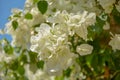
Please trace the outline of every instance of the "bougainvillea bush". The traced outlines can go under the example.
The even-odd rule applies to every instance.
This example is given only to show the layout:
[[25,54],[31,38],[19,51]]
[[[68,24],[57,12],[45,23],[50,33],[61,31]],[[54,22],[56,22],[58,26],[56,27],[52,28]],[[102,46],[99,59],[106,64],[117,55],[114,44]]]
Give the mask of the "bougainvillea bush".
[[8,34],[12,36],[12,40],[10,42],[6,39],[1,39],[0,42],[0,80],[120,80],[120,0],[26,0],[25,5],[23,10],[21,10],[16,8],[12,9],[12,15],[10,15],[8,19],[9,21],[4,29],[5,30],[0,30],[0,34]]

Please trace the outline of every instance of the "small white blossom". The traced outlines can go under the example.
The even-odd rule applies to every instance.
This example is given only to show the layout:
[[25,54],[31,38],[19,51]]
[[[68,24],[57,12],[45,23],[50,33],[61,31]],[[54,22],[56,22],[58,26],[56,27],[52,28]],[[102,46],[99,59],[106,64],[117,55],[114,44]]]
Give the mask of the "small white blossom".
[[28,26],[23,20],[22,18],[21,18],[16,21],[20,22],[17,24],[19,24],[16,30],[14,29],[12,25],[12,21],[11,21],[6,24],[6,28],[5,29],[6,33],[11,34],[13,40],[12,41],[12,45],[15,46],[24,48],[28,48],[28,46],[30,43],[30,39],[31,33],[30,35],[31,31],[30,28]]
[[82,44],[79,46],[77,46],[76,51],[82,56],[87,55],[92,53],[93,48],[94,47],[88,44]]
[[117,10],[120,12],[120,1],[117,2],[119,3],[115,5]]
[[89,13],[86,11],[84,11],[84,12],[76,14],[77,15],[73,14],[75,15],[72,14],[70,17],[69,22],[68,20],[68,25],[73,27],[74,31],[77,35],[85,40],[87,40],[87,36],[88,32],[87,30],[88,26],[93,25],[94,24],[96,20],[96,16],[95,13]]
[[25,70],[25,76],[27,76],[29,80],[53,80],[55,78],[52,76],[47,75],[44,71],[40,70],[38,70],[34,73],[30,70],[30,66],[28,65],[26,65],[24,66]]
[[113,4],[114,4],[116,0],[110,0],[112,1],[108,0],[98,0],[99,4],[102,6],[106,13],[111,13],[111,12],[113,8]]
[[23,11],[17,8],[14,8],[10,11],[14,14],[18,14]]
[[120,50],[120,34],[115,34],[115,36],[110,40],[109,44],[112,48],[115,52],[115,50]]
[[49,7],[47,12],[48,14],[52,14],[55,12],[53,10],[57,11],[61,11],[65,10],[70,13],[77,13],[78,11],[82,11],[86,10],[90,12],[93,12],[100,13],[100,9],[97,7],[95,6],[97,6],[95,0],[47,0],[50,4],[49,3],[50,7]]
[[110,25],[107,21],[103,27],[104,30],[109,30],[110,29]]
[[59,46],[57,51],[56,49],[56,53],[50,56],[50,58],[46,61],[45,66],[45,70],[49,73],[47,74],[54,75],[60,75],[61,74],[63,70],[67,69],[70,65],[73,65],[71,63],[73,55],[70,51],[69,47],[65,46],[60,46]]

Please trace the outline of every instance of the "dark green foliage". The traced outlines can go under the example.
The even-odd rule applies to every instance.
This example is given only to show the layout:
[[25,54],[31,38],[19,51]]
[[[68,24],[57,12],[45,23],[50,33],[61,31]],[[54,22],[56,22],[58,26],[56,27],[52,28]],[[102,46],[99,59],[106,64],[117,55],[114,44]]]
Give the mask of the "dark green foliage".
[[34,19],[33,18],[32,14],[28,13],[25,15],[25,19],[32,20],[30,19]]
[[69,77],[72,70],[71,68],[67,68],[67,69],[63,71],[63,75],[67,77]]
[[22,61],[24,65],[26,63],[28,62],[27,57],[25,54],[21,54],[18,59],[21,63]]
[[97,15],[96,19],[96,23],[95,24],[88,27],[88,38],[92,38],[93,39],[100,36],[101,35],[103,31],[103,27],[105,23],[105,21],[101,20]]
[[12,25],[14,30],[16,30],[18,26],[18,23],[15,19],[13,22],[12,20]]
[[44,65],[44,61],[41,60],[37,62],[37,67],[43,69]]
[[4,49],[5,53],[9,54],[13,54],[13,49],[11,45],[9,44],[8,44],[4,46]]
[[37,60],[37,56],[38,54],[34,52],[30,51],[28,51],[30,59],[31,64],[32,63],[35,63]]
[[12,61],[8,64],[10,69],[15,70],[17,70],[19,65],[19,64],[18,60],[14,60]]
[[116,23],[120,25],[120,12],[117,11],[116,7],[114,7],[112,11],[112,14],[114,19]]
[[57,76],[56,75],[55,80],[64,80],[64,76]]
[[33,4],[37,3],[39,0],[33,0]]
[[112,79],[110,80],[120,80],[120,72],[116,72]]
[[18,66],[18,69],[17,70],[20,75],[24,75],[25,71],[24,66]]
[[47,11],[48,5],[47,1],[42,0],[38,2],[37,5],[38,8],[41,13],[43,14]]

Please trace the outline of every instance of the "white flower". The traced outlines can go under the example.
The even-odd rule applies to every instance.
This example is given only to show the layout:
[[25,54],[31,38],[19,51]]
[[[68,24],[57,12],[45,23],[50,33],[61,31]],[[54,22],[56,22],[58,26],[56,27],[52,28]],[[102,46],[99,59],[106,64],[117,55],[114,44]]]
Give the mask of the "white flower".
[[87,40],[87,33],[88,35],[87,27],[85,26],[79,26],[81,27],[76,27],[75,30],[76,34],[85,40]]
[[14,8],[10,11],[14,14],[18,14],[23,11],[17,8]]
[[28,23],[34,26],[35,25],[37,25],[44,22],[45,20],[45,16],[40,13],[37,7],[33,7],[30,12],[32,14],[33,18],[31,23]]
[[[56,25],[54,25],[54,29],[51,31],[56,32],[60,34],[64,34],[64,33],[68,35],[73,35],[75,33],[80,37],[84,39],[85,40],[87,40],[87,33],[88,35],[87,27],[94,24],[96,20],[96,14],[94,13],[89,13],[86,11],[76,13],[78,14],[72,13],[69,14],[68,12],[64,11],[62,12],[56,12],[55,16],[48,18],[47,21],[55,24],[56,23],[60,23]],[[53,31],[53,30],[57,30],[58,31]]]
[[33,5],[33,0],[26,0],[25,3],[25,9],[28,9],[32,7]]
[[84,11],[84,12],[76,14],[77,15],[73,14],[75,15],[72,14],[70,17],[69,21],[66,23],[70,26],[73,26],[74,31],[77,35],[85,40],[87,40],[87,36],[88,32],[87,30],[88,26],[93,25],[94,24],[96,20],[96,16],[95,13],[89,13],[86,11]]
[[[75,12],[87,10],[89,12],[93,12],[100,13],[100,10],[95,6],[97,6],[95,0],[71,0],[71,4],[73,7],[72,8],[72,12]],[[73,4],[72,5],[72,3],[73,3]],[[74,5],[74,3],[75,3],[75,4]]]
[[[43,23],[45,20],[45,16],[42,15],[39,11],[37,7],[38,6],[34,6],[30,5],[30,9],[26,8],[24,9],[26,10],[22,11],[18,9],[14,9],[12,10],[13,14],[12,13],[10,21],[6,24],[6,28],[5,29],[6,33],[11,35],[12,36],[12,40],[11,42],[14,47],[16,47],[14,46],[20,47],[24,49],[29,49],[30,45],[30,39],[31,35],[34,35],[30,33],[35,31],[34,30],[33,27],[36,25]],[[28,12],[29,13],[32,15],[32,19],[29,20],[25,18],[25,16]],[[18,24],[16,29],[14,29],[13,24],[13,23],[11,22],[16,21]],[[27,0],[26,3],[27,5],[27,3],[31,4],[33,1],[31,0]],[[14,17],[14,15],[19,15],[18,17]]]
[[46,61],[45,65],[45,69],[48,74],[53,75],[60,75],[61,74],[63,70],[67,69],[70,65],[73,65],[71,63],[73,55],[73,53],[71,53],[69,47],[67,46],[58,46],[58,49],[55,51],[56,53],[50,56],[50,58]]
[[117,10],[120,12],[120,1],[118,1],[118,5],[115,5]]
[[52,17],[48,17],[47,21],[51,22],[52,23],[65,23],[69,18],[69,13],[68,15],[67,11],[63,10],[65,11],[59,12],[61,11],[57,11]]
[[76,51],[82,56],[87,55],[92,53],[93,48],[94,47],[88,44],[82,44],[79,46],[77,46]]
[[18,25],[17,29],[15,30],[12,25],[12,21],[11,21],[6,24],[6,28],[5,29],[6,33],[11,34],[13,40],[12,41],[12,45],[14,46],[21,47],[25,49],[26,47],[27,49],[30,43],[30,39],[31,33],[30,35],[31,31],[30,29],[32,29],[27,25],[28,24],[24,22],[23,19],[24,18],[19,18],[17,21],[19,22]]
[[25,70],[25,76],[27,76],[29,80],[53,80],[54,77],[52,76],[47,75],[44,71],[40,70],[37,70],[34,74],[30,69],[30,65],[26,65],[24,66]]
[[105,11],[107,13],[111,13],[111,12],[113,8],[113,4],[114,4],[116,0],[110,0],[112,1],[108,0],[98,0],[98,1]]
[[104,30],[109,30],[110,29],[110,25],[107,21],[103,27]]
[[112,48],[115,52],[115,50],[120,50],[120,34],[115,34],[115,36],[110,40],[109,44]]
[[[42,59],[43,58],[47,58],[49,55],[50,50],[49,50],[47,46],[52,45],[50,41],[50,30],[51,30],[50,26],[44,23],[43,23],[39,26],[41,27],[36,28],[36,31],[39,33],[34,36],[31,36],[31,45],[30,49],[35,52],[40,53]],[[42,53],[41,54],[41,52],[42,52]]]
[[[96,20],[96,16],[95,13],[89,13],[86,11],[85,11],[82,13],[76,13],[78,14],[72,13],[69,14],[69,13],[65,11],[61,12],[56,12],[56,14],[51,16],[47,18],[47,22],[51,23],[51,26],[45,23],[43,23],[39,26],[41,27],[36,28],[36,31],[39,33],[31,37],[31,50],[38,53],[39,54],[39,58],[45,61],[45,70],[48,74],[53,75],[59,75],[63,72],[62,71],[69,67],[73,57],[73,53],[70,51],[70,47],[67,45],[69,44],[68,40],[68,36],[70,35],[74,35],[75,32],[79,37],[80,37],[86,40],[87,38],[87,28],[89,25],[93,25]],[[87,48],[89,49],[89,45]],[[91,47],[90,48],[91,50]]]
[[97,6],[95,0],[48,0],[48,1],[50,4],[49,3],[50,7],[48,9],[47,13],[50,14],[54,14],[54,11],[61,11],[65,10],[70,13],[77,13],[78,11],[82,11],[86,10],[90,12],[93,12],[100,13],[100,11],[98,7],[95,6]]
[[35,52],[39,53],[39,58],[45,61],[45,70],[48,74],[53,75],[58,75],[62,73],[62,71],[71,65],[72,57],[73,54],[72,54],[68,45],[68,37],[66,31],[68,31],[63,28],[65,27],[60,25],[58,26],[59,25],[50,26],[47,24],[44,23],[39,26],[41,27],[36,28],[36,31],[39,33],[37,34],[36,35],[31,37],[31,50]]

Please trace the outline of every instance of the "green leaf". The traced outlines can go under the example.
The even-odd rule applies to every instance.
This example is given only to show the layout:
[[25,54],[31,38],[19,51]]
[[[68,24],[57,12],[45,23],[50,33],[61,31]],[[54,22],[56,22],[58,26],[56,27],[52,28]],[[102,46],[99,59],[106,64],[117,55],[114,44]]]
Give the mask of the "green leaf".
[[62,73],[66,76],[69,77],[72,70],[73,69],[68,68]]
[[91,61],[91,65],[96,73],[99,74],[102,72],[103,72],[104,64],[103,65],[103,60],[101,59],[103,59],[101,55],[97,53],[94,53],[94,54]]
[[25,71],[24,67],[23,66],[19,66],[17,70],[20,75],[24,75]]
[[44,1],[39,1],[37,4],[38,10],[43,14],[47,11],[48,5],[47,1],[42,0]]
[[29,62],[27,60],[27,56],[25,54],[21,54],[19,58],[19,62],[20,61],[24,63],[25,63]]
[[37,62],[37,67],[43,69],[44,65],[44,61],[41,60]]
[[29,80],[25,75],[24,76],[20,76],[19,79],[15,79],[18,80]]
[[17,70],[19,64],[17,60],[13,60],[11,63],[10,61],[9,68],[13,70]]
[[12,25],[14,30],[16,30],[18,26],[18,23],[15,19],[13,22],[12,20]]
[[118,75],[114,75],[116,76],[110,80],[120,80],[120,73],[116,74]]
[[19,14],[15,14],[13,17],[21,17]]
[[64,76],[57,76],[56,75],[55,80],[64,80]]
[[33,0],[33,4],[37,3],[39,0]]
[[11,45],[7,44],[9,45],[5,45],[4,48],[4,50],[6,54],[13,54],[13,47],[12,49]]
[[17,74],[17,73],[14,72],[13,74],[15,78],[15,80],[19,80],[19,78]]
[[20,53],[21,49],[21,47],[14,47],[14,51],[17,53]]
[[114,15],[114,19],[116,22],[116,23],[120,25],[120,16]]
[[25,15],[25,18],[29,20],[33,19],[33,18],[32,14],[28,13]]
[[97,15],[96,19],[96,23],[95,24],[90,26],[86,29],[88,29],[88,36],[87,34],[88,38],[92,38],[93,39],[97,37],[97,36],[101,36],[101,35],[103,31],[103,27],[105,23],[105,21],[101,20]]
[[120,70],[120,63],[119,65],[120,61],[120,51],[117,50],[117,51],[112,54],[111,56],[112,62],[110,62],[114,64],[114,69],[119,70]]
[[37,53],[30,51],[29,50],[30,62],[32,63],[36,63],[37,57]]

